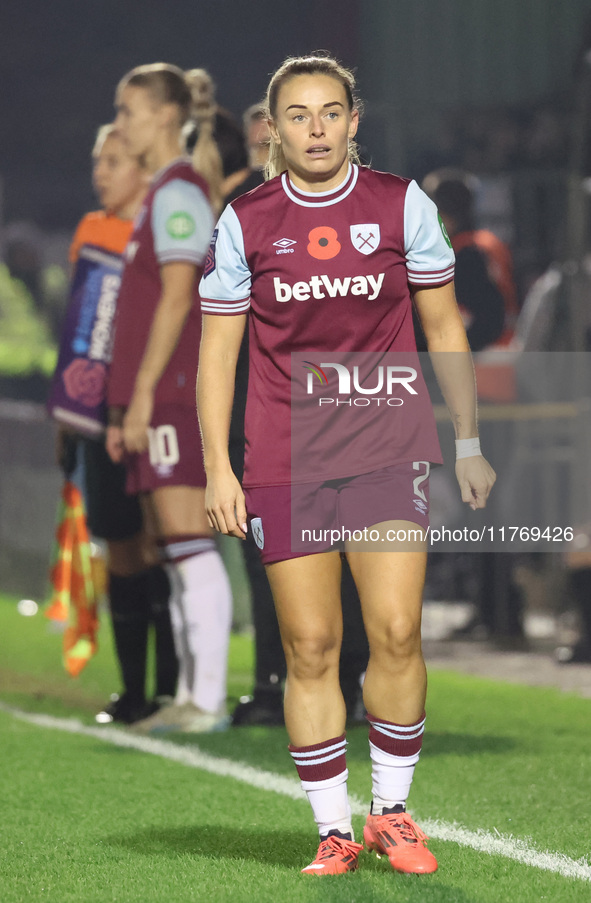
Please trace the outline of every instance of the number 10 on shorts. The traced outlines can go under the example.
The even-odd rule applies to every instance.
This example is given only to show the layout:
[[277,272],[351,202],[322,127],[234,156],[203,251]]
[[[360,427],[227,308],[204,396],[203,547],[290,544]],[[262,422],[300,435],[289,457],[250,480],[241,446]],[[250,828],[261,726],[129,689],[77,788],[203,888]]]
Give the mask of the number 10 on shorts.
[[162,425],[155,428],[148,428],[149,448],[149,458],[151,466],[173,466],[177,464],[180,458],[178,441],[176,429],[173,425]]

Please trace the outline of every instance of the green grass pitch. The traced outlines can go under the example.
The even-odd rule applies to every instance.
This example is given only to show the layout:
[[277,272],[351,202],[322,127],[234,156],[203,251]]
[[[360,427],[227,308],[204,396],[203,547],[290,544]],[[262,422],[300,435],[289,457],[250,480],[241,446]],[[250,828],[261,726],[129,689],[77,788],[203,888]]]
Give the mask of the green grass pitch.
[[[272,903],[382,903],[530,903],[541,900],[566,903],[591,900],[591,884],[435,838],[429,844],[439,861],[439,872],[428,877],[394,875],[387,862],[364,852],[356,874],[323,879],[300,875],[299,869],[312,859],[316,846],[315,829],[307,803],[136,750],[117,747],[95,738],[38,727],[0,710],[1,794],[0,902],[105,903],[112,901],[156,903]],[[426,738],[409,805],[418,821],[433,819],[524,841],[532,848],[587,861],[591,831],[591,701],[549,690],[521,687],[441,671],[430,676]],[[75,717],[92,726],[94,713],[118,685],[107,619],[101,628],[101,651],[76,681],[66,676],[60,664],[60,638],[40,614],[29,618],[18,615],[15,600],[0,596],[0,700],[23,710],[61,717]],[[283,729],[247,728],[212,735],[170,737],[174,743],[293,779],[296,773],[286,750],[287,738]],[[370,775],[366,728],[350,729],[348,757],[351,793],[369,801]],[[251,688],[252,644],[248,637],[234,636],[231,644],[229,694],[234,699]],[[355,830],[361,835],[363,816],[355,816]]]

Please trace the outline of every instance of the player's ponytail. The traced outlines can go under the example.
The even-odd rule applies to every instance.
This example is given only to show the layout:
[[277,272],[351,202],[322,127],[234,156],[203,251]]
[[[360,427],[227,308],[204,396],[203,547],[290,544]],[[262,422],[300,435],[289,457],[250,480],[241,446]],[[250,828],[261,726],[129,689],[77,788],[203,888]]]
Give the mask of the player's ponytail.
[[215,124],[216,106],[214,96],[214,87],[212,79],[204,69],[193,69],[185,73],[185,80],[191,94],[190,120],[193,127],[187,137],[187,145],[192,146],[192,163],[195,170],[207,180],[209,187],[211,204],[217,214],[222,211],[223,201],[222,187],[224,175],[222,159],[216,142],[213,135]]
[[136,67],[124,76],[117,88],[117,96],[126,86],[144,88],[157,104],[171,104],[177,107],[178,113],[178,127],[182,128],[189,116],[191,105],[191,94],[185,80],[183,71],[178,66],[162,63],[155,63]]
[[[319,53],[311,56],[290,58],[286,59],[272,77],[268,86],[265,104],[267,116],[271,121],[276,118],[278,97],[281,87],[290,79],[298,75],[328,75],[342,84],[345,90],[350,112],[356,110],[361,114],[361,104],[355,94],[355,88],[356,84],[353,72],[345,68],[336,60],[330,56]],[[277,176],[287,168],[282,146],[271,139],[268,160],[265,170],[265,175],[267,179]],[[353,162],[360,163],[356,142],[349,140],[349,159]]]
[[287,169],[287,165],[283,151],[282,146],[271,139],[270,141],[268,158],[264,168],[265,179],[268,180],[278,175]]

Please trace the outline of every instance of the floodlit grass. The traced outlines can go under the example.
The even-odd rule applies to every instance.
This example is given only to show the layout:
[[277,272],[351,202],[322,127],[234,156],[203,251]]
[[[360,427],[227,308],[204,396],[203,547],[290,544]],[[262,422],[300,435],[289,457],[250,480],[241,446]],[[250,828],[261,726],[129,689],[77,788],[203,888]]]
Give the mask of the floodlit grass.
[[[0,695],[7,702],[25,707],[29,710],[50,712],[54,714],[75,714],[88,719],[108,701],[110,694],[121,689],[113,647],[109,617],[106,611],[101,617],[101,625],[98,636],[99,651],[76,680],[69,677],[61,666],[62,635],[56,625],[46,619],[41,610],[33,618],[19,615],[16,605],[17,600],[0,594]],[[251,639],[243,635],[232,635],[231,650],[232,667],[229,673],[228,694],[230,702],[252,689],[253,652]],[[148,681],[153,670],[148,664]]]
[[[61,733],[24,723],[0,711],[2,795],[0,893],[2,903],[33,901],[100,903],[111,901],[246,903],[358,903],[495,903],[549,900],[559,903],[591,900],[591,885],[434,839],[429,845],[441,863],[437,874],[423,877],[394,875],[387,862],[363,853],[358,874],[320,879],[298,873],[315,853],[315,830],[307,804],[144,753],[115,747],[95,738]],[[440,671],[431,677],[425,747],[410,800],[416,817],[456,822],[468,828],[528,839],[531,845],[577,858],[587,856],[591,834],[589,749],[591,744],[591,702],[549,690],[525,688]],[[26,619],[17,613],[14,600],[0,598],[0,699],[24,709],[62,716],[75,715],[90,724],[95,711],[118,685],[107,624],[102,627],[101,652],[75,682],[60,669],[60,636],[51,633],[41,615]],[[250,728],[203,736],[175,735],[174,741],[279,774],[295,777],[283,729]],[[370,778],[366,728],[349,730],[350,788],[356,795],[369,800]],[[235,697],[251,689],[252,643],[245,637],[232,638],[230,693]],[[355,829],[360,837],[363,819],[355,817]]]

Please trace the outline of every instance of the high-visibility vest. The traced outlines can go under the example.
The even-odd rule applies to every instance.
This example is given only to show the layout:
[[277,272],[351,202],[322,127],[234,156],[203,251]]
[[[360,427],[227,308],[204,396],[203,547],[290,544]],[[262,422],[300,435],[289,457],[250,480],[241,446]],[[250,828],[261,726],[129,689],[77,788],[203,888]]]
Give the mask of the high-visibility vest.
[[49,377],[55,368],[57,357],[57,347],[52,337],[50,328],[36,308],[33,299],[21,281],[12,278],[6,265],[0,264],[0,377],[24,377],[39,374]]

